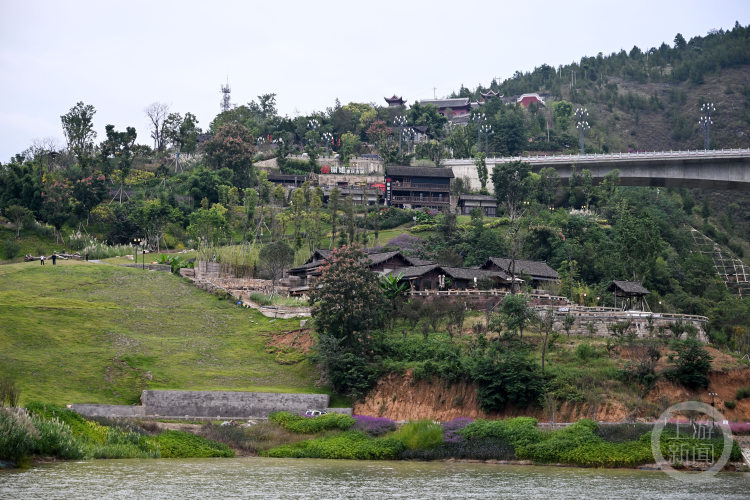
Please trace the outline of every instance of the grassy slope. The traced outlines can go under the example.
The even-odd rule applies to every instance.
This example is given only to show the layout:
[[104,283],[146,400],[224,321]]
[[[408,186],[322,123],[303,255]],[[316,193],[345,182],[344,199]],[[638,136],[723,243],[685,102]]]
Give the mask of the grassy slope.
[[24,262],[0,267],[0,375],[13,377],[21,389],[22,402],[37,399],[62,404],[77,402],[135,403],[144,388],[180,389],[251,390],[294,392],[314,392],[311,366],[306,362],[288,366],[279,366],[265,350],[265,333],[298,328],[298,320],[270,320],[253,311],[244,310],[204,292],[170,274],[81,262],[62,262],[55,266]]

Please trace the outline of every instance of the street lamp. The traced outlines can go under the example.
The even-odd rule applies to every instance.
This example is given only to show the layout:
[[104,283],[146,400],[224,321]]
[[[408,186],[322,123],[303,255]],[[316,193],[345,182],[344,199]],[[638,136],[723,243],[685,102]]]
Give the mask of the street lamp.
[[476,113],[473,119],[477,121],[477,150],[478,152],[481,148],[481,137],[480,139],[481,127],[482,123],[486,121],[486,114],[482,113]]
[[485,156],[487,159],[488,155],[488,136],[493,133],[492,125],[485,123],[480,127],[481,131],[481,132],[485,134]]
[[719,395],[718,394],[714,392],[708,392],[711,397],[712,414],[712,418],[713,426],[715,426],[715,403],[714,398]]
[[580,131],[580,154],[583,155],[584,153],[584,133],[586,129],[590,129],[590,126],[587,120],[588,112],[586,108],[582,108],[578,107],[575,112],[576,120],[576,126]]
[[704,103],[701,107],[701,112],[702,114],[699,120],[699,125],[704,131],[704,149],[708,151],[710,144],[710,127],[713,123],[711,115],[715,111],[715,107],[713,103]]
[[329,132],[325,132],[322,136],[324,143],[325,141],[326,149],[326,156],[330,155],[329,154],[329,146],[333,139],[333,135]]
[[257,140],[257,146],[260,151],[262,145],[266,142],[265,139],[266,138],[260,137]]
[[135,238],[133,239],[133,243],[135,246],[135,263],[137,266],[137,259],[138,247],[140,246],[142,239],[140,238]]

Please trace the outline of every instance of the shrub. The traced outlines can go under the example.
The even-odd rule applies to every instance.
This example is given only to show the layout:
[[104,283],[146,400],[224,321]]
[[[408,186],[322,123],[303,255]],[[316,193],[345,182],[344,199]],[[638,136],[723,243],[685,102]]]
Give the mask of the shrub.
[[699,342],[694,340],[687,340],[677,345],[678,357],[675,362],[675,367],[665,371],[664,373],[667,378],[673,381],[678,382],[691,389],[706,388],[709,386],[709,380],[707,375],[711,367],[711,362],[712,358]]
[[155,442],[159,449],[162,457],[167,458],[197,458],[220,457],[233,457],[234,453],[226,444],[215,442],[193,434],[177,431],[166,431],[155,438]]
[[463,440],[456,442],[445,442],[434,448],[428,449],[406,450],[400,455],[405,459],[430,460],[442,460],[452,458],[457,459],[480,460],[515,460],[516,456],[512,446],[505,440],[491,438],[475,441],[469,441]]
[[283,444],[287,444],[300,439],[300,437],[271,422],[265,422],[247,427],[231,425],[225,426],[208,423],[203,426],[202,431],[203,436],[214,441],[222,442],[234,448],[238,448],[249,453],[258,453]]
[[346,431],[339,434],[305,441],[289,445],[281,445],[262,454],[271,457],[304,458],[347,459],[366,460],[382,460],[398,458],[405,447],[400,440],[391,438],[373,438],[364,433],[357,431]]
[[412,422],[402,425],[400,429],[393,434],[393,438],[402,442],[406,449],[412,450],[419,449],[428,449],[436,447],[443,442],[443,429],[440,424],[427,420]]
[[7,408],[0,408],[0,459],[9,460],[15,462],[19,461],[30,455],[33,451],[35,442],[38,437],[38,433],[33,424],[27,411],[23,409]]
[[498,411],[504,409],[508,403],[520,407],[526,407],[530,405],[538,405],[544,393],[544,380],[539,367],[525,352],[518,350],[499,350],[493,348],[475,361],[471,374],[476,385],[481,407],[486,411]]
[[443,440],[447,443],[457,443],[465,440],[464,436],[459,432],[468,425],[473,422],[472,418],[459,417],[450,421],[443,423]]
[[274,412],[269,417],[269,421],[277,424],[294,433],[311,434],[333,429],[346,430],[350,429],[355,423],[355,419],[350,416],[342,414],[330,413],[314,417],[305,417],[292,414],[288,412]]
[[538,422],[535,418],[529,417],[518,417],[509,419],[492,421],[484,420],[477,420],[463,428],[460,432],[465,438],[471,441],[486,439],[500,439],[508,442],[516,449],[522,446],[526,446],[538,442],[542,439],[542,433],[536,426]]
[[397,427],[395,422],[387,418],[362,415],[355,415],[354,417],[356,421],[352,429],[364,432],[372,436],[380,436],[389,432],[395,431]]
[[77,459],[84,458],[86,454],[85,448],[80,440],[74,436],[69,426],[57,418],[46,419],[38,415],[32,415],[31,419],[38,433],[38,438],[35,442],[34,451],[37,454],[47,456],[53,456],[65,459]]
[[542,440],[536,443],[532,443],[525,446],[520,446],[516,448],[516,452],[519,458],[527,458],[538,462],[547,463],[563,461],[562,458],[568,452],[583,445],[593,443],[597,443],[601,441],[595,434],[597,424],[590,420],[581,420],[563,429],[542,434]]
[[750,385],[747,385],[737,389],[736,394],[735,396],[736,400],[742,400],[740,399],[750,398]]
[[732,400],[730,400],[724,402],[724,406],[728,409],[732,410],[735,409],[736,405],[736,401]]
[[581,361],[585,362],[592,358],[597,357],[598,353],[594,347],[588,342],[583,342],[576,347],[575,352],[575,356]]
[[20,245],[15,241],[11,239],[7,239],[3,241],[2,248],[2,254],[4,259],[10,260],[16,257],[20,250]]

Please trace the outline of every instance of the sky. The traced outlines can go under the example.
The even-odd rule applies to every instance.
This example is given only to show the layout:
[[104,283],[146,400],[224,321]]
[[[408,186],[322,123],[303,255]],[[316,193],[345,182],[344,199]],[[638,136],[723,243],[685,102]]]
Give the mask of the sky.
[[107,123],[120,130],[132,125],[138,130],[138,143],[152,145],[144,109],[153,102],[167,103],[171,111],[195,114],[204,130],[220,110],[221,85],[229,82],[233,104],[244,104],[264,93],[276,93],[279,113],[291,117],[332,107],[337,97],[343,105],[351,101],[384,104],[383,96],[400,95],[410,103],[420,99],[446,96],[463,85],[470,88],[511,77],[515,71],[529,71],[544,63],[555,66],[602,53],[671,44],[678,31],[688,40],[711,30],[750,24],[750,4],[747,0],[679,1],[539,1],[530,3],[494,1],[306,1],[168,1],[0,0],[0,162],[5,162],[37,141],[50,138],[61,148],[65,146],[60,117],[80,100],[97,108],[94,121],[100,143]]

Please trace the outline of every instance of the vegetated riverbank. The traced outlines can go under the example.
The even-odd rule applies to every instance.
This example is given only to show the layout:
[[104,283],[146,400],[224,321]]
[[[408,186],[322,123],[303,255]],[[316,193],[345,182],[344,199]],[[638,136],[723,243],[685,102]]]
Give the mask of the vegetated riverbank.
[[121,420],[98,421],[85,419],[73,411],[58,406],[32,402],[25,408],[0,408],[0,459],[22,466],[30,463],[33,457],[48,457],[58,459],[123,458],[166,458],[233,457],[234,453],[226,444],[213,441],[192,433],[173,430],[160,431],[156,426]]
[[[309,418],[282,412],[272,414],[268,421],[251,425],[222,425],[218,422],[195,425],[178,424],[181,430],[164,430],[164,425],[155,422],[131,420],[88,420],[67,409],[35,403],[27,409],[0,409],[0,459],[23,465],[29,464],[34,456],[38,461],[97,458],[160,458],[262,456],[280,458],[314,458],[368,460],[422,460],[481,461],[500,464],[543,464],[596,467],[652,468],[651,426],[647,424],[622,424],[601,426],[590,420],[581,420],[563,429],[553,430],[539,429],[535,418],[521,417],[495,421],[459,418],[443,423],[424,420],[399,424],[387,418],[330,414]],[[675,433],[667,427],[662,436],[662,454],[668,456],[667,439]],[[718,455],[724,449],[720,434],[710,441]],[[734,443],[730,461],[741,460],[740,450]],[[706,441],[689,440],[687,446],[698,446]]]

